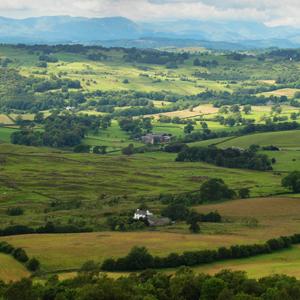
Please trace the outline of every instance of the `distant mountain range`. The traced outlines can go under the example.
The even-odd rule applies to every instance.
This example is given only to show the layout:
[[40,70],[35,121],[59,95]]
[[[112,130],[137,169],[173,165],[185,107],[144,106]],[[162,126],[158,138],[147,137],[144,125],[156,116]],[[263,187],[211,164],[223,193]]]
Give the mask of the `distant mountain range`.
[[42,17],[22,19],[13,19],[0,17],[0,43],[46,43],[50,44],[61,43],[70,43],[99,44],[107,46],[137,47],[144,48],[171,47],[191,47],[193,46],[217,49],[229,49],[229,50],[273,47],[286,48],[293,48],[300,47],[300,29],[289,27],[269,27],[261,23],[232,21],[223,22],[191,20],[182,20],[146,23],[137,23],[123,17],[101,18],[90,18],[63,16],[55,16],[51,17]]

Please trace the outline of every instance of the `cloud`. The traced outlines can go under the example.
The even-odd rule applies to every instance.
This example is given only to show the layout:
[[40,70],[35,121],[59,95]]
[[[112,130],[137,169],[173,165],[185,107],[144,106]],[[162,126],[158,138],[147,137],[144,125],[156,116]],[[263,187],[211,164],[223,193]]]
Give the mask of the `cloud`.
[[300,0],[287,0],[283,1],[275,0],[173,0],[41,0],[0,0],[0,14],[4,16],[21,18],[26,17],[50,15],[66,15],[91,17],[122,16],[135,20],[142,20],[181,19],[190,19],[192,18],[206,20],[255,20],[262,21],[273,26],[278,25],[289,25],[300,26],[300,20],[298,20],[298,13],[300,10]]

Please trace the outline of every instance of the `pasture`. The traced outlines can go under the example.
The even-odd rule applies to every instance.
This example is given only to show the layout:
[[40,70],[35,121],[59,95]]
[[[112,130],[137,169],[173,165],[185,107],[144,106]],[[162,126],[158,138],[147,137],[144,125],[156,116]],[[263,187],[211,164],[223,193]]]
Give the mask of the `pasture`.
[[231,147],[235,147],[248,148],[250,145],[255,144],[262,146],[268,146],[273,145],[279,147],[283,149],[298,149],[300,146],[300,130],[295,130],[291,131],[285,131],[275,132],[259,133],[247,135],[235,138],[229,139],[226,141],[219,143],[218,146],[224,148]]
[[260,95],[268,96],[266,97],[273,96],[287,96],[289,98],[293,98],[295,95],[299,90],[300,89],[286,88],[282,88],[284,89],[279,89],[272,91],[263,93]]
[[30,274],[22,264],[16,261],[13,257],[0,253],[0,279],[6,282],[15,281],[19,280],[25,277],[28,277]]
[[[175,154],[158,152],[139,154],[131,157],[113,154],[109,155],[77,154],[43,148],[26,147],[3,144],[0,147],[0,154],[3,159],[1,177],[0,202],[1,227],[10,224],[24,224],[36,226],[44,223],[45,218],[64,223],[73,218],[82,220],[94,226],[101,226],[105,214],[136,208],[138,204],[136,202],[141,196],[156,197],[162,193],[180,193],[198,190],[201,184],[208,178],[224,178],[225,182],[233,189],[238,189],[242,186],[250,188],[252,196],[263,196],[286,191],[280,186],[281,176],[268,172],[262,172],[238,169],[226,169],[203,163],[175,163]],[[22,206],[25,210],[25,214],[17,217],[7,216],[6,209],[11,206]],[[51,204],[57,201],[67,204],[68,208],[51,209]],[[108,206],[109,200],[116,196],[121,198],[114,206]],[[79,201],[81,206],[77,207],[71,204]],[[157,205],[154,201],[151,205],[155,209]]]
[[193,268],[194,271],[198,273],[203,273],[214,274],[220,271],[225,269],[229,269],[235,271],[245,271],[250,278],[261,278],[267,276],[278,274],[284,274],[289,276],[293,276],[299,279],[300,277],[300,270],[299,272],[300,265],[300,246],[293,246],[291,249],[285,250],[275,253],[248,258],[244,259],[232,260],[205,265]]
[[[263,242],[270,238],[282,235],[289,235],[299,232],[300,221],[298,217],[300,212],[300,204],[299,199],[293,198],[275,197],[271,198],[260,198],[237,200],[214,204],[196,206],[197,211],[202,212],[219,211],[224,220],[221,224],[207,223],[201,223],[201,234],[191,234],[178,223],[166,230],[135,232],[99,232],[74,234],[40,235],[31,235],[4,237],[2,239],[17,247],[23,247],[30,256],[37,257],[41,262],[44,271],[51,272],[74,270],[78,269],[85,261],[92,259],[99,262],[106,258],[125,256],[133,246],[145,246],[155,255],[164,256],[172,252],[181,253],[185,251],[201,249],[214,249],[220,246],[228,246],[236,244],[249,244]],[[248,220],[255,216],[258,222],[256,226],[249,225]],[[215,269],[213,264],[199,268],[207,268],[208,272]],[[225,267],[229,267],[232,262],[226,262]],[[248,259],[255,261],[261,257]],[[240,262],[234,260],[232,264]],[[248,260],[243,260],[246,265]],[[274,255],[284,255],[275,253]]]

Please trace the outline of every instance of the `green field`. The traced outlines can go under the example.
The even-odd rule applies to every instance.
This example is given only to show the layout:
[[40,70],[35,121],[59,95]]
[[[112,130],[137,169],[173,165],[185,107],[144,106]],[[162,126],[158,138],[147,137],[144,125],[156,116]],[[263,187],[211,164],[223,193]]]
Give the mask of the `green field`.
[[300,247],[295,245],[292,249],[281,251],[280,252],[266,255],[261,255],[256,257],[244,259],[231,260],[224,262],[210,264],[199,267],[193,268],[194,271],[198,273],[205,273],[214,274],[224,269],[229,269],[235,271],[246,271],[250,278],[260,278],[276,274],[283,274],[295,277],[299,279],[300,277],[300,273],[299,269],[300,265]]
[[[1,237],[14,246],[24,248],[30,258],[37,257],[44,275],[61,273],[66,277],[71,276],[88,260],[102,261],[107,258],[125,256],[133,246],[146,246],[153,255],[164,256],[174,253],[242,244],[262,243],[271,238],[299,233],[300,223],[300,197],[281,186],[282,178],[289,172],[300,169],[300,130],[258,133],[242,136],[233,136],[234,132],[251,123],[260,124],[300,121],[300,111],[298,81],[289,81],[299,78],[300,63],[271,55],[257,50],[238,57],[232,53],[214,51],[188,52],[185,59],[172,60],[176,52],[167,52],[161,62],[159,52],[149,54],[138,49],[104,48],[93,47],[82,50],[46,50],[20,46],[0,46],[0,167],[0,229],[16,225],[25,225],[34,228],[53,222],[56,226],[73,225],[79,228],[91,228],[92,232],[84,233],[20,235]],[[144,203],[158,217],[167,204],[158,197],[163,194],[179,194],[199,191],[202,184],[210,178],[220,178],[238,194],[241,188],[249,188],[251,198],[207,203],[209,199],[200,199],[188,209],[202,213],[219,212],[223,218],[221,223],[200,222],[200,234],[191,234],[187,220],[156,228],[146,227],[125,232],[120,230],[133,230],[119,226],[117,231],[109,231],[108,217],[128,218]],[[143,144],[140,137],[148,132],[173,135],[173,142],[195,141],[188,146],[207,146],[247,148],[252,145],[280,147],[280,151],[258,151],[274,159],[273,170],[261,171],[218,167],[212,164],[197,162],[175,162],[177,154],[164,152],[162,143],[154,147]],[[300,277],[299,262],[300,247],[295,246],[289,250],[247,259],[222,262],[193,268],[197,272],[214,273],[224,268],[247,271],[252,278],[279,272]],[[8,281],[32,275],[10,256],[0,255],[0,279]],[[203,121],[213,133],[225,132],[229,137],[200,141],[201,137],[184,136],[189,120],[193,123],[192,132],[209,134]],[[107,146],[107,154],[76,153],[80,143],[91,146]],[[11,135],[17,130],[21,131],[13,142],[25,145],[51,145],[53,148],[10,145]],[[122,150],[132,143],[138,151],[124,155]],[[23,215],[12,215],[9,208],[23,208]],[[97,120],[90,118],[78,121],[83,114],[98,116]],[[8,66],[1,66],[2,58],[9,58]],[[105,117],[111,117],[111,125],[103,124]],[[245,104],[251,104],[251,111],[245,113]],[[150,118],[152,126],[144,123],[143,118]],[[44,116],[35,115],[42,111]],[[50,56],[42,58],[50,51]],[[59,120],[62,116],[69,120]],[[51,136],[47,135],[50,126]],[[196,57],[201,63],[195,63]]]
[[[238,189],[242,186],[250,187],[252,196],[261,196],[285,191],[280,185],[281,176],[268,172],[263,172],[235,169],[226,169],[203,163],[174,163],[176,155],[158,152],[141,154],[130,157],[117,155],[100,156],[89,154],[75,154],[41,148],[26,147],[3,144],[0,147],[0,155],[3,160],[1,178],[1,199],[0,210],[2,226],[9,223],[17,223],[35,225],[44,223],[44,218],[65,221],[72,217],[84,218],[88,223],[101,224],[105,213],[137,208],[135,201],[140,196],[157,196],[161,193],[180,193],[199,189],[202,182],[211,177],[221,177],[233,188]],[[55,210],[45,213],[45,209],[49,209],[51,202],[58,200],[71,205],[67,213],[62,209]],[[17,217],[6,216],[6,208],[17,205],[25,208],[25,215]],[[107,201],[114,196],[122,196],[118,205],[113,207],[108,206]],[[71,202],[80,200],[81,204],[80,208],[72,208]],[[156,207],[156,202],[152,202],[151,206]]]
[[218,144],[221,148],[230,147],[235,147],[248,148],[250,145],[255,144],[262,146],[267,146],[274,145],[284,149],[288,148],[289,149],[295,149],[297,150],[300,146],[300,130],[295,130],[293,131],[270,132],[264,133],[260,133],[249,135],[238,137]]
[[4,254],[0,254],[0,277],[3,281],[7,282],[19,280],[25,277],[28,277],[30,274],[23,265],[10,256]]
[[[261,198],[229,201],[217,204],[203,205],[196,208],[199,212],[209,212],[215,210],[219,211],[225,220],[221,224],[207,223],[201,224],[201,234],[189,234],[184,224],[179,223],[159,231],[127,232],[100,232],[73,234],[43,235],[30,235],[6,237],[2,238],[15,246],[24,248],[31,257],[37,257],[41,262],[43,270],[47,272],[53,272],[78,269],[85,261],[92,259],[99,262],[106,258],[125,256],[134,245],[145,246],[154,254],[164,256],[175,251],[181,253],[189,250],[214,249],[220,246],[228,246],[236,244],[246,244],[261,243],[270,238],[297,233],[300,225],[298,216],[300,212],[300,205],[299,198],[279,198]],[[247,220],[254,217],[258,219],[258,226],[252,227],[247,225]]]

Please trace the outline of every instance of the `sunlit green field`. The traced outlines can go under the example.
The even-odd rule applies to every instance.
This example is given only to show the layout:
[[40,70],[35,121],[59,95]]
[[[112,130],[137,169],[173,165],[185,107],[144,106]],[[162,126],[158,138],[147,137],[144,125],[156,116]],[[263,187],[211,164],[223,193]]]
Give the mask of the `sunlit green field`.
[[[285,235],[290,235],[299,231],[299,222],[298,215],[300,211],[300,203],[298,198],[272,197],[274,198],[258,198],[239,200],[213,204],[202,205],[195,208],[200,212],[209,212],[217,209],[223,217],[223,222],[219,224],[209,223],[201,223],[201,234],[190,234],[184,224],[180,223],[168,227],[167,230],[159,229],[153,231],[133,232],[100,232],[73,234],[54,234],[14,236],[1,238],[15,246],[24,248],[30,256],[38,257],[42,264],[42,270],[47,272],[70,271],[76,270],[86,261],[92,259],[100,263],[104,258],[125,256],[133,246],[146,246],[152,254],[162,256],[167,255],[175,250],[179,253],[202,249],[214,249],[221,246],[229,246],[237,244],[246,244],[261,243],[270,238]],[[210,273],[225,268],[231,268],[249,271],[251,276],[259,276],[259,272],[262,268],[261,263],[265,262],[266,266],[265,274],[270,274],[274,270],[282,269],[284,273],[290,269],[284,267],[284,262],[299,264],[299,248],[295,246],[292,250],[240,260],[234,260],[196,267],[196,270]],[[256,227],[247,226],[247,219],[255,217],[259,221]],[[296,268],[292,268],[291,272],[296,272]],[[272,268],[272,261],[276,262]]]
[[299,279],[300,277],[300,246],[295,246],[290,249],[266,255],[262,255],[255,257],[244,259],[232,260],[205,265],[194,268],[192,269],[196,272],[214,274],[224,269],[229,269],[235,271],[245,271],[250,278],[259,278],[276,274],[285,274],[289,276],[293,276]]
[[237,147],[248,148],[250,145],[255,144],[262,146],[267,146],[274,145],[284,149],[288,148],[289,149],[296,149],[300,147],[300,130],[295,130],[293,131],[270,132],[264,133],[260,133],[243,136],[231,139],[227,141],[223,142],[218,145],[221,147],[233,147],[231,146]]
[[[90,223],[98,224],[102,222],[104,214],[108,212],[136,208],[135,201],[137,197],[146,196],[157,196],[161,193],[179,193],[198,190],[201,184],[208,178],[216,177],[223,178],[233,189],[238,189],[242,186],[251,188],[251,196],[259,196],[272,194],[286,191],[280,186],[281,176],[268,172],[248,171],[250,170],[218,168],[213,165],[201,163],[183,163],[175,162],[176,155],[158,152],[141,154],[130,157],[119,155],[111,155],[75,154],[41,148],[15,146],[4,144],[0,146],[0,154],[3,160],[2,164],[0,196],[1,200],[0,209],[2,226],[9,223],[16,223],[33,225],[44,224],[45,217],[66,222],[71,216],[85,219]],[[80,200],[83,205],[77,209],[51,211],[45,214],[44,210],[56,199],[69,203]],[[25,215],[17,217],[10,217],[6,215],[5,210],[14,204],[24,207]],[[120,196],[124,198],[115,207],[110,207],[106,202],[111,196]]]

